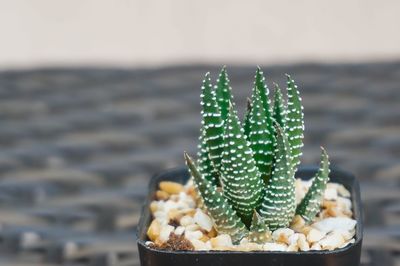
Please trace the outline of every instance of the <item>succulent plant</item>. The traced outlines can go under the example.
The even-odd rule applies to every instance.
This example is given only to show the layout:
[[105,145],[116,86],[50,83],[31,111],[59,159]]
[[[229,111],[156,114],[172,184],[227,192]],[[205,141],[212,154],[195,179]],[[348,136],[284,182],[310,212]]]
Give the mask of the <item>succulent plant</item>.
[[226,68],[223,67],[217,81],[217,85],[213,88],[209,72],[203,81],[201,96],[202,122],[197,164],[185,153],[186,164],[207,211],[213,219],[218,233],[228,233],[236,243],[246,236],[254,242],[265,242],[271,231],[288,226],[296,214],[302,216],[306,222],[311,222],[319,211],[324,189],[329,178],[329,162],[327,152],[322,148],[320,168],[312,180],[312,185],[297,207],[295,199],[295,175],[302,154],[304,123],[303,109],[298,89],[291,77],[287,74],[287,99],[286,103],[278,85],[274,83],[275,91],[272,105],[262,69],[257,68],[251,99],[248,99],[248,104],[242,127],[234,108],[234,104]]

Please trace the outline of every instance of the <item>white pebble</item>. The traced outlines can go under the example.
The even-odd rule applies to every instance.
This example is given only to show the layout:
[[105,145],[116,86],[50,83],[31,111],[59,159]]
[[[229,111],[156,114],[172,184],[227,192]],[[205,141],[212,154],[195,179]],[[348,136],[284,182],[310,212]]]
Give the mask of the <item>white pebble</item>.
[[175,229],[174,233],[177,235],[182,235],[184,232],[185,231],[185,227],[181,226],[179,226]]
[[286,251],[287,247],[285,244],[273,243],[265,243],[263,246],[263,250],[272,251]]
[[313,224],[311,226],[321,231],[328,232],[330,232],[336,229],[341,229],[345,230],[350,231],[354,229],[357,222],[355,220],[345,217],[329,217]]
[[212,245],[212,247],[216,248],[219,247],[228,247],[232,246],[232,241],[230,236],[226,234],[222,234],[215,237],[210,240]]
[[209,245],[208,245],[202,241],[197,239],[190,239],[190,241],[193,245],[196,251],[197,250],[209,250],[211,249]]
[[345,243],[345,241],[341,234],[337,232],[332,232],[326,236],[321,240],[318,242],[321,246],[323,249],[332,250],[341,246]]
[[194,221],[192,217],[188,215],[183,216],[180,220],[180,223],[181,225],[186,227],[187,226],[195,223],[194,222]]
[[197,230],[198,231],[187,231],[186,229],[185,233],[185,237],[190,240],[195,239],[199,239],[203,237],[203,233],[202,232]]
[[310,248],[310,250],[321,250],[322,249],[320,244],[316,243],[314,243]]
[[163,225],[161,228],[159,237],[158,239],[162,242],[166,242],[169,238],[171,232],[173,232],[174,228],[173,226],[169,225]]
[[324,192],[324,199],[327,200],[336,200],[338,196],[337,194],[337,190],[333,188],[326,188]]
[[282,228],[275,230],[272,234],[272,238],[277,242],[282,242],[288,244],[289,244],[289,237],[293,235],[294,233],[294,231],[292,229],[288,228]]
[[327,233],[314,228],[313,228],[308,232],[307,237],[308,242],[313,243],[317,242],[323,238],[326,234]]
[[213,223],[210,217],[204,213],[204,212],[199,209],[197,209],[195,214],[194,217],[194,222],[198,224],[200,227],[208,232],[211,231],[212,227],[213,227]]
[[299,237],[297,243],[301,251],[309,251],[309,245],[304,234],[299,234]]

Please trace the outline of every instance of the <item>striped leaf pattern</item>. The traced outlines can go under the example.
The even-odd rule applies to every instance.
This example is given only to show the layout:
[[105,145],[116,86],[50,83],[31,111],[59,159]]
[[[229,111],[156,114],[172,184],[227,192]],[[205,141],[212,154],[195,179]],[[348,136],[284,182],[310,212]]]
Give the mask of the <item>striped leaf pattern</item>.
[[219,171],[221,167],[221,163],[223,147],[224,122],[221,118],[221,116],[218,105],[216,99],[215,92],[212,88],[210,77],[210,73],[207,73],[203,81],[201,99],[202,113],[204,132],[204,140],[206,143],[209,156],[215,169]]
[[303,147],[304,129],[304,120],[303,107],[301,103],[301,98],[298,89],[297,85],[295,85],[294,80],[287,74],[287,94],[288,98],[287,103],[287,119],[285,129],[287,133],[291,149],[291,153],[293,161],[293,166],[295,170],[300,163],[300,158],[302,154],[301,149]]
[[186,163],[189,169],[189,171],[195,182],[196,186],[202,197],[205,205],[213,220],[217,231],[222,234],[229,234],[234,242],[240,241],[244,236],[248,234],[248,231],[245,226],[237,215],[235,210],[233,210],[231,206],[221,192],[215,189],[211,182],[204,178],[201,174],[197,169],[192,160],[187,153],[184,154]]
[[258,171],[249,143],[245,138],[243,130],[240,126],[236,113],[231,108],[226,122],[224,140],[224,148],[223,152],[221,180],[222,180],[224,194],[242,219],[245,224],[249,226],[253,214],[253,210],[258,207],[263,196],[263,186],[259,171]]
[[329,171],[330,173],[329,164],[329,159],[325,149],[321,147],[322,150],[321,155],[321,160],[320,167],[317,173],[314,177],[311,185],[305,196],[302,200],[298,206],[296,210],[296,214],[301,215],[307,222],[311,222],[313,220],[320,209],[320,206],[326,186],[326,185],[329,180]]
[[204,178],[211,182],[214,186],[218,186],[219,184],[219,176],[218,172],[214,167],[209,156],[208,150],[207,149],[207,145],[204,139],[205,137],[205,132],[204,127],[202,127],[199,139],[198,152],[197,154],[198,158],[198,170],[203,174]]
[[249,132],[248,139],[250,142],[251,148],[253,152],[253,157],[263,180],[264,180],[265,186],[271,175],[272,164],[273,160],[273,153],[274,133],[268,125],[266,114],[264,111],[263,106],[261,99],[259,90],[255,90],[253,94],[252,104],[252,108],[249,115]]
[[221,118],[224,122],[225,121],[227,117],[229,112],[229,108],[231,103],[233,104],[233,97],[231,92],[231,88],[229,84],[229,80],[228,76],[225,65],[221,71],[217,80],[217,84],[215,85],[216,97],[219,108],[221,114]]
[[272,231],[279,228],[288,226],[295,212],[295,182],[294,173],[292,167],[289,143],[286,135],[282,128],[276,123],[276,128],[277,134],[275,156],[276,154],[274,168],[266,189],[266,194],[264,198],[260,212],[265,219],[267,224]]

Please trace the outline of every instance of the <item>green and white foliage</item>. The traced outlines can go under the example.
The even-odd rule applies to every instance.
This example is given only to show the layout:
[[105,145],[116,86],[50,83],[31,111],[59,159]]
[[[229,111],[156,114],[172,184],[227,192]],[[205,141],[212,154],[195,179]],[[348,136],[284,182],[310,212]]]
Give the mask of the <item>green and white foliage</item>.
[[214,167],[208,153],[207,144],[204,140],[205,138],[205,132],[204,127],[202,127],[199,139],[198,152],[197,154],[198,158],[197,165],[198,163],[198,168],[201,173],[203,173],[204,178],[211,182],[215,186],[219,185],[219,175],[218,171]]
[[220,233],[229,234],[234,242],[238,242],[245,236],[249,233],[247,229],[230,205],[225,197],[206,179],[201,174],[197,169],[192,160],[185,152],[185,160],[195,184],[203,199],[208,211],[213,219],[216,226],[216,230]]
[[249,116],[249,127],[248,140],[250,141],[251,147],[256,164],[263,180],[266,185],[270,177],[271,173],[274,152],[273,145],[275,137],[273,131],[268,125],[266,114],[264,111],[263,106],[261,99],[259,90],[255,90],[252,97],[252,107]]
[[221,70],[221,71],[217,80],[217,85],[215,85],[215,88],[217,101],[221,115],[221,120],[225,121],[228,115],[231,102],[233,105],[233,97],[231,92],[231,88],[229,84],[229,80],[226,69],[225,65]]
[[266,189],[266,194],[263,201],[260,212],[265,219],[267,224],[272,231],[279,228],[288,226],[294,215],[296,206],[295,205],[295,181],[289,144],[286,134],[280,126],[276,123],[276,130],[277,134],[276,143],[274,168]]
[[291,153],[293,161],[293,167],[296,168],[300,163],[300,158],[302,154],[301,149],[303,147],[304,129],[304,120],[303,107],[301,103],[301,98],[298,89],[297,85],[295,85],[294,81],[289,75],[285,75],[287,76],[287,113],[287,119],[285,127],[288,137],[291,149]]
[[235,111],[231,107],[230,109],[225,125],[224,146],[222,158],[221,179],[223,186],[223,193],[240,216],[246,225],[250,224],[254,209],[258,207],[262,199],[264,190],[263,189],[262,181],[254,159],[253,154],[248,142],[245,137],[244,132],[240,125]]
[[321,147],[322,150],[321,155],[321,159],[320,168],[316,175],[313,178],[312,183],[310,187],[305,196],[297,207],[296,214],[301,215],[307,222],[311,222],[313,220],[320,209],[320,206],[323,196],[326,185],[329,180],[329,159],[325,149]]
[[263,243],[270,237],[270,230],[287,227],[296,213],[308,221],[312,221],[319,210],[329,173],[329,164],[326,152],[322,151],[321,166],[308,192],[297,208],[295,201],[295,180],[294,176],[300,161],[304,127],[301,100],[297,87],[288,74],[287,100],[286,105],[280,88],[275,84],[274,103],[273,107],[269,98],[269,92],[261,69],[257,68],[251,100],[249,100],[242,127],[234,108],[233,99],[226,69],[224,66],[213,89],[209,73],[206,74],[201,93],[202,123],[197,168],[186,153],[185,159],[205,207],[213,219],[219,232],[230,234],[236,242],[245,236],[252,241]]
[[250,231],[248,235],[248,239],[252,242],[259,243],[264,243],[271,239],[271,231],[270,231],[264,218],[257,213],[257,211],[254,211],[253,216],[252,222],[250,227]]
[[214,89],[213,91],[209,72],[207,73],[203,81],[201,99],[202,110],[201,112],[203,120],[202,121],[204,129],[204,136],[203,138],[206,143],[209,158],[210,158],[214,166],[219,171],[221,167],[221,163],[223,147],[224,121],[222,120],[216,98]]
[[274,83],[274,96],[273,115],[273,119],[278,123],[280,127],[284,128],[285,127],[286,119],[286,109],[283,98],[281,90],[278,84]]

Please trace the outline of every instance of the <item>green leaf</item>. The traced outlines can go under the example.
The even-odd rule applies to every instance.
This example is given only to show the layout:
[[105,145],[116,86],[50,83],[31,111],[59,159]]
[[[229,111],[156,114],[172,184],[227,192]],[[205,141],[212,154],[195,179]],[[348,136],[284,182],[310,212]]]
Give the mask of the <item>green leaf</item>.
[[251,242],[259,243],[261,244],[266,242],[271,239],[271,232],[268,227],[264,218],[258,214],[256,210],[254,210],[252,221],[248,238]]
[[218,172],[214,167],[210,158],[209,159],[209,154],[207,148],[207,144],[205,140],[205,134],[204,127],[202,127],[201,130],[199,139],[198,152],[197,154],[198,158],[198,168],[200,172],[204,177],[206,179],[212,183],[213,185],[218,186],[219,184],[219,176]]
[[273,117],[276,122],[281,126],[279,127],[285,128],[286,122],[286,110],[281,90],[278,84],[274,83],[274,98],[273,113]]
[[282,128],[276,122],[276,131],[277,133],[274,168],[266,189],[266,194],[264,198],[260,212],[265,219],[267,224],[272,231],[283,227],[287,227],[292,219],[295,211],[295,180],[292,166],[289,143],[286,135]]
[[[271,105],[269,97],[269,90],[265,82],[265,78],[263,75],[263,71],[259,68],[261,67],[257,67],[255,78],[253,93],[254,95],[254,90],[258,90],[263,104],[263,109],[265,110],[267,119],[271,118],[271,114],[270,109],[271,111]],[[273,128],[272,120],[270,126]]]
[[217,85],[215,85],[216,97],[219,108],[221,114],[221,118],[224,122],[225,121],[228,115],[229,111],[230,102],[233,103],[233,98],[231,90],[232,90],[229,84],[229,80],[226,69],[225,65],[221,70],[221,71],[217,80]]
[[248,139],[249,134],[250,130],[250,113],[252,108],[252,104],[250,99],[248,97],[247,99],[246,111],[245,113],[243,125],[244,133],[247,139]]
[[233,210],[231,206],[221,192],[215,189],[211,182],[204,178],[201,174],[197,169],[189,155],[185,152],[184,154],[185,160],[195,184],[203,199],[205,205],[214,222],[217,231],[222,234],[229,234],[235,243],[239,242],[244,236],[248,234],[248,231],[245,226],[237,215],[235,210]]
[[252,151],[244,135],[244,131],[240,126],[236,113],[231,108],[226,122],[224,140],[224,148],[223,153],[221,178],[223,191],[228,200],[246,225],[249,226],[253,214],[253,210],[258,208],[261,202],[263,195],[263,183],[255,162]]
[[295,170],[300,163],[300,158],[302,154],[301,149],[303,147],[304,129],[304,119],[303,108],[300,95],[296,85],[295,84],[293,79],[287,74],[287,93],[288,97],[287,106],[287,114],[286,131],[288,135],[288,139],[290,144],[292,157],[293,161],[293,166]]
[[273,151],[274,149],[273,144],[275,141],[274,131],[269,127],[267,122],[266,113],[263,108],[263,106],[260,95],[258,89],[253,92],[252,107],[249,117],[249,128],[248,139],[251,145],[251,148],[253,152],[253,157],[255,161],[257,166],[265,185],[266,185],[271,175],[272,166],[273,160]]
[[329,164],[329,159],[325,149],[321,147],[322,151],[321,154],[321,158],[320,167],[317,173],[314,177],[311,185],[305,196],[297,207],[296,214],[300,215],[308,222],[312,222],[316,215],[319,211],[326,185],[329,180],[329,171],[330,173]]
[[207,144],[207,150],[210,158],[215,169],[219,171],[221,167],[221,163],[223,147],[224,122],[221,118],[219,107],[216,100],[215,92],[212,88],[210,77],[210,73],[207,73],[203,81],[201,99],[202,112],[201,112],[203,121],[202,121],[204,129],[204,139]]

